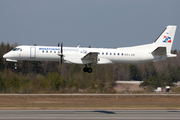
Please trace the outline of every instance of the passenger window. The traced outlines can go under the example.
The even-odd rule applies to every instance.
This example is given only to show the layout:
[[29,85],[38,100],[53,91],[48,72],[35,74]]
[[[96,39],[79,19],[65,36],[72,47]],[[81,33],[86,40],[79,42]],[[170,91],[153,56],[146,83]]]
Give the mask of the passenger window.
[[53,52],[56,53],[56,51]]
[[116,55],[116,53],[113,54]]
[[112,53],[109,54],[112,55]]
[[102,52],[102,55],[104,55],[104,52]]
[[19,50],[22,51],[22,49]]
[[41,52],[44,53],[44,50]]
[[48,53],[48,51],[45,52]]
[[119,56],[119,53],[118,54]]
[[49,52],[52,53],[52,51]]
[[108,53],[105,54],[108,55]]

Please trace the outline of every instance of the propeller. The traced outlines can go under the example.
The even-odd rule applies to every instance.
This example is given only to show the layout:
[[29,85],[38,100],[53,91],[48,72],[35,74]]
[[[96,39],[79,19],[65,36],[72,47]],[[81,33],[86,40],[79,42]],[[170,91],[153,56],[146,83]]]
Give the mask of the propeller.
[[59,54],[61,63],[62,66],[63,58],[63,43],[61,43],[61,47],[60,44],[59,42],[58,44],[58,48],[60,46],[61,48],[60,49],[60,54],[61,52],[60,56]]
[[61,43],[61,58],[60,56],[61,61],[61,65],[62,65],[63,59],[63,43]]

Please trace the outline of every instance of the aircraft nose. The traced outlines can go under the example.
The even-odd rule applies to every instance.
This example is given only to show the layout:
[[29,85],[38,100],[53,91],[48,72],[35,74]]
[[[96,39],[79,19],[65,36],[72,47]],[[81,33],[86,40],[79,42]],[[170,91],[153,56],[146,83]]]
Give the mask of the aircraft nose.
[[4,53],[3,58],[6,58],[6,54],[5,55]]
[[8,58],[8,54],[7,53],[3,55],[3,58]]

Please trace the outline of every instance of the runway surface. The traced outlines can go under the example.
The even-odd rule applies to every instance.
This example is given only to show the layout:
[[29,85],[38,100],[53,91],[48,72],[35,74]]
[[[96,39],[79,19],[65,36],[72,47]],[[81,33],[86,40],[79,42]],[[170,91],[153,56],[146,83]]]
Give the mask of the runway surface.
[[13,96],[11,95],[16,96],[180,96],[180,94],[0,94],[0,96]]
[[176,120],[180,119],[180,110],[0,110],[0,120],[35,120],[33,119],[40,120],[84,120],[128,120],[172,120]]

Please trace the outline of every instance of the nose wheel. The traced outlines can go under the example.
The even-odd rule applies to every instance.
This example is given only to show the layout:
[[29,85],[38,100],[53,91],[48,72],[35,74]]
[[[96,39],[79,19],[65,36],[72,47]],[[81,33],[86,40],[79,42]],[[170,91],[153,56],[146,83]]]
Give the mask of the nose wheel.
[[86,64],[83,70],[85,72],[92,73],[92,69],[90,65],[89,64],[90,68],[89,66],[88,68]]
[[16,71],[17,67],[17,63],[14,63],[14,68]]

